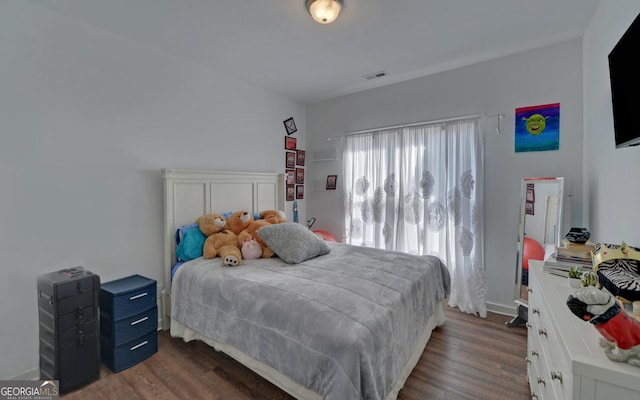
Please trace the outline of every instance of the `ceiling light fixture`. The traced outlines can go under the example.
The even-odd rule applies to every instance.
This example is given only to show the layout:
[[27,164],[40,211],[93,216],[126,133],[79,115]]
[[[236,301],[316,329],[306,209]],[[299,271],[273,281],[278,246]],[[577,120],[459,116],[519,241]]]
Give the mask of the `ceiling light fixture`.
[[323,24],[328,24],[334,21],[339,15],[344,5],[343,0],[306,0],[305,5],[313,19],[317,22]]

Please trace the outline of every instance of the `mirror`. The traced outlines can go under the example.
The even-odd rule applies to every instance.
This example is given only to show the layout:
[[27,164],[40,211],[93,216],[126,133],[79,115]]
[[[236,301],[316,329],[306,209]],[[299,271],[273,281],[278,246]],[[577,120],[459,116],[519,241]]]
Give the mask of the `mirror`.
[[528,283],[528,259],[544,259],[545,255],[555,251],[556,246],[560,246],[561,235],[563,231],[561,226],[563,202],[564,177],[552,177],[550,178],[523,178],[521,188],[521,200],[519,230],[517,245],[517,254],[515,297],[517,303],[526,304],[528,299],[527,287]]

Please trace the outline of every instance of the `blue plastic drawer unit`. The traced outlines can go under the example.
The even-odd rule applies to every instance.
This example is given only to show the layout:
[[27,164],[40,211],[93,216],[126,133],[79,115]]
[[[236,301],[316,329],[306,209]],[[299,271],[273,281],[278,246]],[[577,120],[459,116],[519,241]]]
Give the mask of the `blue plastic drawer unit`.
[[99,298],[100,306],[100,345],[101,361],[114,372],[118,372],[135,365],[157,352],[157,313],[156,294],[157,288],[156,281],[139,275],[133,275],[128,277],[108,282],[101,285]]

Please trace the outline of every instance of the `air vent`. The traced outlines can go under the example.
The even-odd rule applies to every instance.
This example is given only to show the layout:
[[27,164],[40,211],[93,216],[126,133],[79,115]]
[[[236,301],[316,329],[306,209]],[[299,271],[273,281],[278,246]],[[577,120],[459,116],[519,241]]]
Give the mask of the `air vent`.
[[364,75],[363,78],[370,80],[381,78],[389,75],[388,74],[386,71],[379,71],[381,72],[371,73],[373,74]]

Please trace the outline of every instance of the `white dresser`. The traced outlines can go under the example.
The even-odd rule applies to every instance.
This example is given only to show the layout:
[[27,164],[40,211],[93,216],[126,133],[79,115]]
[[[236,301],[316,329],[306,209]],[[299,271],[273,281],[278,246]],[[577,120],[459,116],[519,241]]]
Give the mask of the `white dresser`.
[[528,346],[527,350],[528,376],[533,399],[544,400],[554,399],[593,400],[640,400],[640,368],[617,362],[610,361],[604,354],[598,343],[600,335],[594,327],[571,313],[566,304],[567,297],[576,290],[569,287],[566,278],[543,272],[543,261],[530,261],[529,265],[528,324]]

